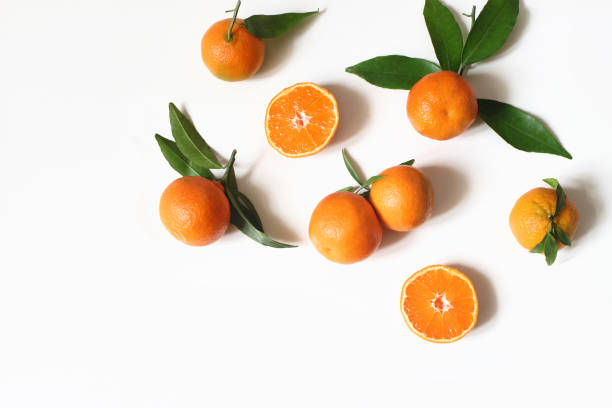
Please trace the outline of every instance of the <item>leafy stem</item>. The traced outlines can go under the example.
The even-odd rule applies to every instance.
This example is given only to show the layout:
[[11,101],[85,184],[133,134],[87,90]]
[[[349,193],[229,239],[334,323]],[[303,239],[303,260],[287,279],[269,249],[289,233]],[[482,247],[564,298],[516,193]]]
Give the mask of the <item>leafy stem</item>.
[[235,161],[235,158],[237,151],[235,148],[232,152],[229,160],[225,167],[226,169],[223,178],[225,180],[227,180],[228,177],[230,172],[233,168],[233,165]]
[[470,29],[472,27],[475,21],[476,15],[476,6],[474,5],[473,4],[471,14],[461,13],[466,17],[471,18],[471,25]]
[[235,24],[237,16],[237,14],[241,4],[241,0],[238,0],[236,5],[234,9],[226,11],[227,12],[232,12],[233,10],[233,15],[232,20],[229,27],[227,35],[227,42],[232,41],[232,31],[233,27]]
[[[385,177],[385,175],[381,174],[373,176],[364,181],[362,181],[361,177],[357,173],[347,154],[346,149],[342,149],[342,155],[344,163],[348,171],[351,176],[359,185],[355,185],[346,187],[336,191],[340,192],[343,191],[351,192],[362,195],[368,195],[372,184],[381,179]],[[412,159],[401,163],[400,165],[412,166],[415,161],[416,160]]]
[[[473,4],[471,14],[462,13],[462,15],[471,19],[470,32],[473,27],[475,22],[476,16],[476,6],[474,5]],[[464,65],[462,64],[459,70],[459,75],[462,75],[467,72],[469,65]]]
[[565,193],[557,179],[549,178],[542,180],[555,189],[556,199],[555,211],[547,217],[550,223],[545,235],[540,243],[539,243],[529,252],[536,253],[544,253],[548,265],[552,265],[556,259],[557,253],[557,241],[567,246],[571,246],[571,240],[567,234],[555,223],[555,219],[563,209],[565,207],[566,199]]

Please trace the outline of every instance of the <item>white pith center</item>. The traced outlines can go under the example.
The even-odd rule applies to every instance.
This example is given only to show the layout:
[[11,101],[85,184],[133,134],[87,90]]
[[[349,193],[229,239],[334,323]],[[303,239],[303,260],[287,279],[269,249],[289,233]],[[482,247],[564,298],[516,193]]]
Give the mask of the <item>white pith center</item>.
[[444,313],[451,309],[452,308],[452,304],[447,300],[446,295],[445,293],[441,294],[441,295],[436,293],[434,297],[431,302],[431,306],[437,311]]
[[312,117],[307,115],[303,109],[302,111],[298,111],[297,110],[296,115],[291,121],[291,122],[294,128],[298,129],[306,127],[309,123]]

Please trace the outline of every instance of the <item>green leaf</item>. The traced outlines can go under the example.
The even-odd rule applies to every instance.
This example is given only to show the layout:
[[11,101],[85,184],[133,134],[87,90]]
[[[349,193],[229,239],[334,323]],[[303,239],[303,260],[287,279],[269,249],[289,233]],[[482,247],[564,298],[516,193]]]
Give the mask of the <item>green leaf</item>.
[[562,211],[565,206],[566,199],[566,195],[563,189],[557,179],[551,178],[547,178],[542,180],[551,186],[551,187],[555,189],[556,195],[556,208],[554,213],[553,218],[558,216],[558,214]]
[[238,191],[236,178],[235,174],[234,165],[235,158],[237,151],[234,149],[231,154],[230,158],[226,167],[225,173],[223,177],[224,181],[225,181],[226,189],[236,192]]
[[262,232],[264,232],[263,224],[257,211],[255,207],[248,197],[244,194],[238,191],[237,192],[238,203],[241,207],[241,209],[245,215],[253,225],[256,228]]
[[228,163],[224,177],[225,187],[225,192],[230,202],[231,208],[231,213],[230,222],[246,235],[262,245],[277,248],[292,248],[296,246],[275,241],[263,232],[263,228],[258,228],[257,225],[261,226],[261,221],[258,216],[254,206],[246,196],[238,191],[234,168],[234,164],[236,152],[234,149]]
[[546,239],[546,234],[543,239],[532,249],[529,251],[532,253],[543,253]]
[[528,152],[550,153],[571,159],[571,154],[565,150],[553,135],[540,121],[533,116],[509,104],[487,99],[478,99],[478,113],[482,120],[486,123],[509,144],[518,149]]
[[350,192],[357,188],[357,186],[349,186],[344,188],[343,188],[336,191],[337,192],[344,192],[342,191]]
[[460,27],[449,9],[438,0],[426,0],[423,12],[427,28],[441,68],[444,70],[458,71],[460,67],[463,45],[463,39]]
[[176,143],[157,134],[156,133],[155,137],[163,155],[173,169],[183,176],[200,176],[211,180],[214,179],[213,175],[208,168],[202,167],[190,162],[180,151],[176,145]]
[[352,73],[362,78],[372,84],[380,87],[392,89],[403,89],[408,90],[424,76],[431,73],[441,71],[440,67],[433,63],[423,59],[406,57],[399,55],[391,55],[377,57],[367,60],[353,66],[346,68],[346,72]]
[[558,187],[559,183],[557,179],[553,178],[546,178],[542,180],[553,188],[555,189]]
[[571,240],[567,234],[559,227],[555,226],[554,232],[557,239],[563,244],[567,246],[571,246],[572,245]]
[[469,33],[463,50],[462,59],[462,65],[466,66],[485,59],[496,53],[503,45],[513,29],[518,17],[519,9],[519,0],[489,0],[480,13],[474,23]]
[[247,196],[239,191],[238,190],[237,182],[235,174],[234,163],[236,154],[236,150],[234,149],[231,155],[225,172],[224,179],[226,189],[232,191],[236,197],[241,210],[255,228],[256,228],[264,233],[263,225],[255,207]]
[[545,237],[544,242],[544,251],[546,262],[549,266],[553,264],[556,258],[558,249],[556,240],[552,233],[548,232]]
[[361,186],[363,186],[363,182],[361,180],[359,176],[353,167],[346,153],[346,149],[342,149],[342,154],[343,160],[348,171],[354,180]]
[[400,165],[404,165],[411,166],[414,164],[415,160],[416,159],[413,159],[406,161],[402,163],[400,163]]
[[192,162],[200,166],[212,169],[216,169],[224,167],[218,161],[211,149],[197,131],[189,119],[171,102],[169,105],[171,129],[173,136],[180,151]]
[[301,13],[287,13],[275,15],[254,15],[245,19],[243,23],[246,29],[253,35],[259,38],[271,38],[280,36],[293,28],[306,18],[310,16],[318,13],[318,10],[314,11]]
[[243,233],[255,241],[265,246],[277,248],[294,248],[295,246],[279,242],[274,240],[262,231],[256,228],[242,209],[235,192],[227,188],[226,193],[231,205],[231,215],[230,222],[234,225]]
[[366,181],[363,186],[368,186],[381,179],[385,177],[385,175],[377,175],[372,177],[367,180]]

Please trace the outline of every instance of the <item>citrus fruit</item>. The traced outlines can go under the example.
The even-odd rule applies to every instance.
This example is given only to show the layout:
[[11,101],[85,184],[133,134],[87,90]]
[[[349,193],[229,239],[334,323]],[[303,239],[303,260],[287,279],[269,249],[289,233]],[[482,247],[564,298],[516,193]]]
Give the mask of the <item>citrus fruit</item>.
[[407,114],[415,130],[425,136],[438,140],[446,140],[454,137],[464,132],[475,121],[478,111],[478,107],[475,93],[470,84],[457,73],[450,71],[442,71],[426,75],[415,84],[409,92],[407,104]]
[[392,230],[399,231],[408,231],[424,223],[432,215],[434,198],[434,191],[431,183],[421,171],[408,165],[398,165],[385,170],[380,174],[386,176],[372,183],[370,194],[370,200],[383,225]]
[[[533,249],[536,245],[542,241],[551,224],[549,219],[555,214],[557,199],[555,190],[548,188],[536,188],[527,192],[518,199],[510,213],[509,220],[510,227],[516,239],[520,245],[529,250]],[[566,197],[564,209],[553,219],[554,224],[559,228],[571,239],[572,239],[577,229],[579,221],[579,214],[577,209],[573,203]],[[557,244],[560,249],[563,245],[557,240]]]
[[471,282],[465,275],[454,268],[441,265],[433,265],[425,268],[412,275],[403,285],[401,297],[401,310],[405,321],[411,330],[423,339],[438,343],[449,343],[458,340],[467,334],[475,325],[478,313],[478,303],[475,290]]
[[266,133],[269,144],[280,153],[288,157],[298,157],[309,156],[322,150],[331,140],[337,128],[339,117],[338,106],[335,98],[328,90],[313,83],[299,83],[283,90],[272,99],[267,108],[265,122]]
[[161,221],[166,228],[174,237],[188,245],[197,246],[207,245],[219,239],[225,232],[228,226],[230,218],[230,206],[228,200],[223,192],[223,188],[220,184],[198,176],[186,176],[173,181],[162,193],[159,208]]
[[369,257],[379,246],[382,239],[382,227],[370,203],[360,195],[345,191],[330,194],[318,203],[311,216],[309,227],[309,237],[315,248],[324,256],[331,261],[344,264],[354,263]]
[[246,30],[241,20],[237,19],[232,28],[231,39],[228,40],[228,32],[232,19],[228,18],[215,23],[205,32],[201,42],[201,50],[203,62],[214,76],[227,81],[238,81],[250,78],[257,72],[263,63],[265,51],[265,45],[263,40],[254,36]]

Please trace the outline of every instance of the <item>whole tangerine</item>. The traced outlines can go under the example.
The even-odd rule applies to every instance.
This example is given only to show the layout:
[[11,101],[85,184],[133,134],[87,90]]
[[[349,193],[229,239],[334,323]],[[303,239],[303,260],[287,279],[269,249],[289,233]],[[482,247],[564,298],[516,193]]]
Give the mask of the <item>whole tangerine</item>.
[[382,228],[374,210],[368,201],[360,195],[350,192],[342,191],[330,194],[318,203],[311,216],[309,227],[309,236],[312,243],[319,252],[328,259],[336,263],[349,264],[363,260],[372,254],[380,245],[382,238]]
[[409,231],[424,223],[432,215],[434,200],[434,190],[432,184],[422,171],[407,165],[398,165],[385,170],[380,174],[386,176],[372,183],[369,198],[383,225],[388,228],[395,231]]
[[178,240],[192,246],[203,246],[208,245],[219,239],[225,232],[229,224],[230,216],[230,207],[229,202],[223,191],[223,187],[220,183],[211,181],[202,177],[194,176],[186,176],[173,181],[163,192],[160,200],[159,209],[161,221],[168,231]]
[[[554,214],[556,209],[557,197],[554,189],[540,187],[530,190],[519,198],[512,209],[509,218],[510,227],[518,243],[526,249],[531,250],[542,241],[550,226],[550,219]],[[579,224],[579,214],[575,205],[566,197],[564,208],[553,219],[554,224],[559,228],[572,240]],[[557,246],[562,249],[563,245],[557,240]]]
[[213,75],[225,81],[241,81],[249,78],[257,72],[263,63],[265,51],[265,44],[263,40],[252,35],[244,26],[241,19],[236,19],[231,31],[231,37],[228,39],[228,31],[233,19],[229,18],[215,23],[207,30],[202,38],[201,45],[202,60]]
[[407,103],[407,114],[409,119],[416,131],[427,137],[438,140],[447,140],[457,136],[469,128],[476,118],[478,111],[478,106],[474,90],[468,82],[457,73],[450,71],[442,71],[426,75],[413,86],[409,93]]

